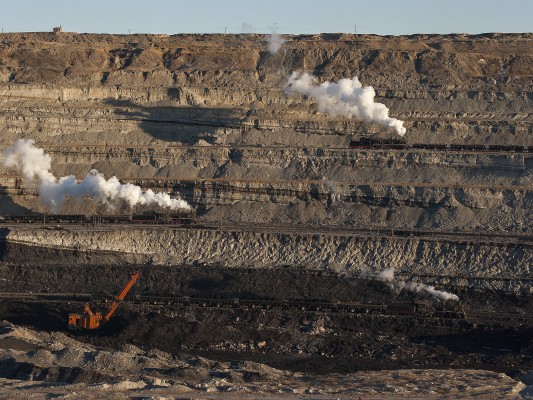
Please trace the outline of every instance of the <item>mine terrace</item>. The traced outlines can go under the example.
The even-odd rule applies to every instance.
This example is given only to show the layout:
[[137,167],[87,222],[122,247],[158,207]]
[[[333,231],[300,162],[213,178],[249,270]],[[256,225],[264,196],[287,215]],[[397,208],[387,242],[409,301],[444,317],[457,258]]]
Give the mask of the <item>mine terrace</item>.
[[[102,35],[60,32],[4,34],[0,36],[0,149],[5,151],[0,160],[0,372],[4,387],[22,387],[34,380],[75,385],[123,383],[117,390],[169,387],[176,391],[247,389],[279,394],[268,382],[282,382],[303,392],[311,377],[332,393],[342,394],[350,379],[388,382],[387,370],[397,370],[401,380],[423,382],[417,371],[446,370],[447,378],[466,382],[480,394],[511,395],[521,388],[520,380],[533,368],[533,34],[383,36],[338,34],[284,36],[285,43],[275,53],[268,51],[268,35]],[[355,90],[372,86],[376,102],[388,107],[388,117],[376,120],[342,114],[340,105],[326,110],[318,84],[343,80]],[[83,317],[86,302],[97,329],[66,325],[69,313]],[[31,172],[20,167],[26,154]],[[127,284],[133,272],[140,272],[137,281]],[[445,393],[461,390],[450,384]],[[306,73],[316,78],[305,83]],[[72,174],[71,181],[56,181]]]

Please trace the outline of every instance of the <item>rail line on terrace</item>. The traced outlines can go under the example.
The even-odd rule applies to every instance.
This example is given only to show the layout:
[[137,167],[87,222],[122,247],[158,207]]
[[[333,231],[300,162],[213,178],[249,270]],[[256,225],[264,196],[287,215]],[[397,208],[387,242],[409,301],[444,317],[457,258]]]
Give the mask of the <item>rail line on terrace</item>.
[[194,221],[163,223],[153,223],[149,221],[138,223],[132,222],[128,223],[122,222],[86,223],[79,220],[79,216],[73,216],[73,221],[53,222],[31,220],[30,222],[0,222],[0,227],[23,227],[40,228],[53,230],[60,229],[93,232],[106,232],[118,230],[133,229],[167,230],[171,229],[204,230],[227,232],[245,232],[310,236],[370,237],[391,240],[420,240],[444,242],[466,245],[479,244],[510,247],[533,248],[533,235],[529,233],[521,233],[474,231],[447,231],[416,229],[399,229],[383,227],[367,227],[363,228],[320,225],[286,225],[251,223],[244,223],[232,224],[209,221]]
[[[486,309],[465,309],[463,305],[454,301],[441,302],[433,300],[403,301],[376,303],[364,303],[353,301],[328,301],[320,299],[282,300],[249,299],[233,298],[199,298],[183,296],[136,295],[122,302],[134,305],[145,305],[162,307],[173,306],[188,308],[246,311],[261,311],[265,312],[277,310],[288,312],[305,312],[326,314],[355,315],[381,317],[402,317],[447,320],[465,320],[470,322],[487,321],[498,322],[496,321],[515,322],[530,326],[533,322],[533,316],[526,313],[507,313]],[[99,294],[60,292],[43,293],[20,292],[0,292],[0,298],[4,301],[38,303],[48,303],[81,304],[96,301],[105,303],[112,300],[112,296]]]

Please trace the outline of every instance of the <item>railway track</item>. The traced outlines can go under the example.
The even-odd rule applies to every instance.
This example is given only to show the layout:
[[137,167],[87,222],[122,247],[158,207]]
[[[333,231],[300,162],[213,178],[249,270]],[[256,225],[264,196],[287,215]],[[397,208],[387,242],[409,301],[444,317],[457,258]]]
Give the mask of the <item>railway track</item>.
[[[464,319],[465,317],[462,306],[455,302],[434,302],[430,301],[382,303],[332,302],[321,300],[261,300],[233,298],[229,299],[221,298],[197,298],[185,296],[164,296],[136,295],[125,301],[131,304],[144,304],[160,306],[168,306],[172,305],[182,307],[216,309],[259,310],[279,310],[330,313],[341,314],[369,314],[421,317],[429,317],[449,319]],[[1,292],[0,299],[7,301],[39,302],[52,303],[82,303],[94,301],[112,301],[110,296],[104,295],[81,293],[35,293],[13,292]]]
[[[296,180],[280,179],[234,178],[203,178],[157,177],[146,177],[118,176],[119,181],[133,183],[145,187],[162,187],[171,188],[186,184],[220,183],[237,185],[242,184],[272,185],[281,187],[277,188],[268,187],[268,190],[275,191],[284,191],[294,193],[298,192],[308,194],[308,190],[284,188],[282,186],[299,185],[310,185],[323,186],[332,184],[336,185],[349,186],[351,191],[361,187],[400,187],[438,189],[465,189],[484,190],[519,191],[528,192],[533,191],[532,187],[528,185],[496,185],[457,183],[441,183],[398,181],[394,182],[339,180],[323,180],[301,179]],[[17,174],[0,174],[0,179],[22,182],[22,176]],[[23,193],[29,195],[38,195],[37,189]],[[242,187],[234,189],[232,186],[232,190],[240,189],[242,192],[248,188]],[[18,182],[13,189],[20,189]],[[323,194],[331,194],[331,189]],[[218,188],[218,190],[224,190],[224,188]]]
[[509,247],[533,248],[533,235],[526,233],[445,231],[416,229],[399,229],[380,227],[370,228],[362,228],[316,225],[283,225],[248,223],[226,224],[212,222],[199,222],[192,218],[182,218],[178,220],[161,221],[157,222],[153,220],[129,220],[124,216],[110,216],[109,220],[103,217],[86,219],[81,215],[47,217],[42,215],[32,216],[8,216],[0,220],[0,227],[26,226],[47,229],[64,229],[90,231],[112,231],[118,229],[200,229],[230,232],[249,232],[283,234],[365,237],[405,240],[414,239],[459,243],[467,245],[477,243],[492,245],[503,245]]
[[[312,119],[301,120],[288,117],[283,118],[288,123],[280,123],[278,119],[258,115],[254,116],[246,116],[238,114],[223,116],[216,119],[178,117],[156,118],[150,115],[150,108],[136,107],[128,107],[105,104],[99,104],[96,109],[108,110],[107,116],[91,116],[90,113],[85,113],[77,118],[82,118],[86,121],[99,122],[115,121],[125,123],[187,126],[213,128],[238,129],[242,130],[256,128],[276,129],[291,128],[297,131],[306,132],[339,133],[338,128],[320,126],[320,121]],[[401,119],[408,122],[452,122],[477,123],[501,121],[515,121],[528,123],[531,118],[530,114],[519,117],[512,115],[502,115],[499,120],[494,117],[480,116],[465,116],[450,115],[443,117],[419,116],[402,116]],[[37,112],[33,111],[33,115],[41,120],[62,118],[61,114],[50,115],[50,109],[45,112]],[[362,121],[330,120],[330,124],[356,125]],[[12,113],[20,110],[13,108],[7,108],[2,114],[7,115],[11,118],[24,118],[25,116],[12,117]],[[343,134],[354,133],[354,128],[350,129],[340,129]],[[10,96],[9,97],[31,100],[31,98]],[[90,110],[96,108],[84,106],[83,109]],[[72,110],[76,108],[72,106],[68,107]]]
[[[175,144],[167,144],[141,145],[118,143],[110,143],[89,145],[81,143],[62,144],[46,143],[40,143],[39,146],[52,153],[75,153],[79,151],[90,151],[93,155],[96,149],[103,150],[109,150],[118,149],[132,152],[146,150],[161,150],[166,152],[174,150],[211,150],[215,149],[236,150],[245,150],[249,149],[266,150],[285,150],[290,149],[302,151],[311,150],[320,150],[325,148],[320,146],[296,146],[268,145],[243,144],[235,145],[216,144],[208,146]],[[434,151],[456,153],[481,153],[494,154],[509,153],[513,154],[518,153],[530,154],[533,153],[533,145],[501,145],[453,144],[435,143],[431,144],[413,143],[387,144],[366,142],[365,140],[362,145],[352,141],[350,145],[328,146],[328,150],[336,151],[349,150],[353,151],[360,150],[415,151]],[[191,121],[190,125],[202,125],[199,123],[192,123]],[[107,151],[101,153],[107,155]],[[161,121],[158,123],[165,123],[165,121]]]
[[524,314],[514,313],[497,312],[493,311],[475,310],[469,310],[468,313],[468,320],[474,322],[478,322],[491,321],[494,323],[499,322],[512,321],[528,325],[529,326],[533,326],[533,315],[525,313]]
[[508,247],[518,246],[522,247],[533,248],[533,236],[528,234],[511,234],[500,232],[466,232],[423,230],[417,229],[365,228],[316,226],[310,225],[292,226],[263,224],[243,224],[235,225],[210,223],[206,222],[190,226],[191,228],[216,230],[225,231],[241,231],[264,232],[286,234],[313,235],[369,237],[375,237],[387,239],[420,239],[445,242],[462,243],[466,245],[477,243],[493,245],[504,245]]

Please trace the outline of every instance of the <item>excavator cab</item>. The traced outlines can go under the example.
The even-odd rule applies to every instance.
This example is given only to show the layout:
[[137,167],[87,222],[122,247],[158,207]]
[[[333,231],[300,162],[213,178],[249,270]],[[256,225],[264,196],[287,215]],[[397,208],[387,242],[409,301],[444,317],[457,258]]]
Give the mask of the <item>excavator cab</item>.
[[84,315],[69,313],[68,326],[69,330],[95,329],[99,328],[101,324],[102,316],[100,312],[94,313],[92,312],[89,306],[89,304],[85,304],[84,311]]
[[85,304],[84,310],[84,314],[78,314],[70,313],[68,319],[68,330],[91,330],[100,328],[104,324],[109,321],[110,317],[114,314],[120,303],[125,297],[139,276],[140,272],[133,272],[129,281],[118,296],[115,297],[111,307],[104,317],[100,312],[93,313],[90,308],[89,304]]
[[97,329],[101,324],[102,316],[99,312],[93,315],[87,315],[73,314],[69,314],[68,327],[70,330],[93,329]]

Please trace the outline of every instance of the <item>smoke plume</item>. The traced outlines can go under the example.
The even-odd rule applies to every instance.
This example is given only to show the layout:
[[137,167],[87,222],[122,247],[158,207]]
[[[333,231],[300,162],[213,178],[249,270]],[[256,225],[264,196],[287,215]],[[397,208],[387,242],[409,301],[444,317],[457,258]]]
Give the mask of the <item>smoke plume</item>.
[[375,275],[375,278],[381,281],[389,283],[392,287],[401,290],[406,290],[418,293],[425,292],[429,294],[433,297],[439,300],[451,300],[458,301],[459,299],[457,295],[448,292],[442,291],[436,289],[432,286],[417,282],[412,282],[404,281],[399,279],[395,279],[395,268],[388,268]]
[[143,192],[140,187],[129,183],[121,184],[115,176],[107,180],[102,174],[95,170],[90,171],[83,180],[79,181],[73,176],[66,176],[58,179],[49,171],[51,164],[51,157],[45,153],[43,149],[34,146],[34,141],[21,139],[4,151],[4,163],[6,167],[14,168],[21,172],[25,181],[36,182],[40,185],[40,197],[46,205],[55,210],[61,206],[67,197],[81,198],[90,197],[105,204],[111,208],[121,201],[126,203],[131,207],[138,205],[157,205],[161,207],[173,209],[192,209],[186,201],[179,199],[173,199],[166,193],[156,193],[151,190]]
[[268,37],[268,49],[269,53],[274,54],[280,49],[285,42],[285,38],[284,40],[278,33],[274,32]]
[[246,22],[243,22],[241,28],[241,33],[245,33],[246,34],[252,33],[255,31],[255,27],[252,25]]
[[320,112],[360,118],[367,122],[371,122],[379,124],[386,127],[393,127],[400,136],[404,136],[407,130],[403,126],[404,122],[394,118],[389,117],[389,109],[383,104],[374,102],[374,99],[376,94],[374,89],[370,86],[363,87],[358,78],[354,77],[351,79],[341,79],[337,82],[324,82],[320,84],[315,76],[305,73],[293,72],[289,78],[285,87],[285,92],[287,95],[300,94],[311,97],[316,101]]
[[286,41],[286,40],[281,37],[278,33],[278,26],[275,22],[273,25],[269,27],[269,29],[271,33],[267,38],[268,50],[270,54],[274,54],[277,53],[282,46]]

